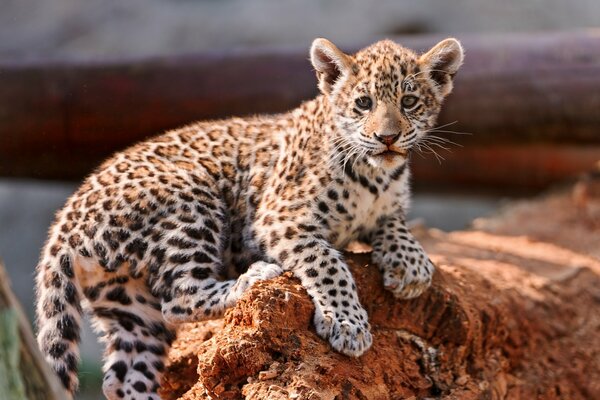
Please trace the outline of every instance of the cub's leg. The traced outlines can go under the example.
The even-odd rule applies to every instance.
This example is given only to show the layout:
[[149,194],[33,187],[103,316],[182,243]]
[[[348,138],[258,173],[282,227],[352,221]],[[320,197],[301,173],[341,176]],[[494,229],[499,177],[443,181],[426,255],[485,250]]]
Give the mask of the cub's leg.
[[234,305],[245,290],[258,280],[268,279],[280,275],[282,271],[277,265],[260,262],[255,263],[236,280],[223,280],[225,269],[223,265],[223,251],[226,247],[223,220],[222,206],[215,194],[211,203],[205,202],[203,207],[190,209],[185,223],[182,223],[180,216],[171,216],[162,223],[171,229],[165,236],[167,244],[154,253],[155,259],[151,264],[158,265],[152,284],[153,290],[161,299],[162,316],[169,323],[179,323],[220,317],[226,309]]
[[372,256],[373,262],[377,264],[383,275],[384,286],[397,297],[406,299],[416,297],[423,293],[430,285],[435,268],[429,259],[425,251],[412,235],[407,228],[402,215],[398,214],[389,217],[383,221],[383,226],[374,233],[372,242],[373,250]]
[[294,224],[278,228],[281,230],[271,231],[263,228],[258,230],[264,234],[266,238],[276,238],[268,249],[269,255],[279,263],[286,270],[290,270],[300,279],[303,286],[311,297],[315,306],[314,323],[318,334],[329,341],[334,349],[345,354],[358,357],[372,345],[372,338],[367,314],[359,301],[354,280],[340,253],[331,246],[316,230],[316,225]]
[[251,265],[247,271],[234,280],[219,281],[211,272],[211,268],[205,264],[197,264],[169,265],[166,273],[168,281],[174,276],[178,277],[172,280],[171,290],[163,295],[162,306],[162,314],[165,320],[173,324],[219,318],[227,308],[232,307],[247,289],[251,287],[257,281],[273,278],[281,274],[282,270],[278,265],[267,263],[263,261],[257,261]]
[[106,302],[94,304],[93,309],[94,315],[93,319],[95,328],[104,333],[103,339],[106,343],[103,372],[104,370],[103,392],[108,400],[125,400],[143,399],[160,400],[157,392],[164,369],[166,355],[175,336],[174,330],[165,323],[161,316],[160,307],[157,300],[148,295],[140,295],[132,296],[127,287],[119,287],[120,299],[130,298],[135,299],[131,305],[115,304]]

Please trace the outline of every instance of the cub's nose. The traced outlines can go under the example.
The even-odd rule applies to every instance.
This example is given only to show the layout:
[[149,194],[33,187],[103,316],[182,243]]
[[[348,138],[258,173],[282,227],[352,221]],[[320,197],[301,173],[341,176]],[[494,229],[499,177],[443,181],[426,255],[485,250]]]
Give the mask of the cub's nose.
[[374,134],[375,139],[384,144],[387,146],[389,146],[396,142],[400,136],[400,133],[393,135],[381,135]]

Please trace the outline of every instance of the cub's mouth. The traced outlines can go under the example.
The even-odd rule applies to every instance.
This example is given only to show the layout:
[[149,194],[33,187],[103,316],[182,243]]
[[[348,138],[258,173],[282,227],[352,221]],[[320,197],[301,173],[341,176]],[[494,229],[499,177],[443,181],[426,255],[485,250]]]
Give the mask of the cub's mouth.
[[383,151],[379,153],[374,154],[375,156],[380,157],[387,158],[385,159],[401,156],[405,158],[408,156],[408,151],[404,149],[399,148],[393,145],[388,147],[388,149]]

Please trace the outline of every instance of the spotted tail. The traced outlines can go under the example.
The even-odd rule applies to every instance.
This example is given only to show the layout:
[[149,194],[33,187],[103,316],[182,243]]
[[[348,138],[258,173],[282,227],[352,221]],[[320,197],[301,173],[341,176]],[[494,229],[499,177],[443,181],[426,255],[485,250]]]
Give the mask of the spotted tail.
[[43,253],[37,269],[37,305],[36,309],[38,330],[37,340],[40,348],[46,359],[69,392],[73,393],[78,387],[77,366],[79,359],[79,350],[80,330],[82,311],[80,303],[80,293],[75,279],[72,254],[67,249],[62,249],[60,245],[49,243]]

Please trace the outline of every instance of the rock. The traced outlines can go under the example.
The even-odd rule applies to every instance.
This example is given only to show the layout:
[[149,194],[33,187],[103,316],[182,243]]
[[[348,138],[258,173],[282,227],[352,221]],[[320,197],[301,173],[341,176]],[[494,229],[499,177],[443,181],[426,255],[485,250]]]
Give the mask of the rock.
[[[269,281],[256,283],[221,321],[184,325],[172,350],[161,394],[166,399],[405,399],[409,398],[488,399],[583,399],[600,398],[600,259],[593,255],[599,232],[591,225],[580,226],[576,209],[552,209],[570,198],[570,194],[559,193],[547,198],[515,205],[494,219],[478,221],[476,229],[450,233],[420,229],[420,239],[438,268],[431,288],[419,298],[406,301],[397,300],[383,288],[379,272],[370,262],[369,253],[347,254],[347,259],[356,280],[361,301],[369,313],[374,337],[373,347],[359,358],[350,358],[334,352],[326,341],[316,335],[312,322],[313,305],[305,291],[290,273]],[[596,235],[596,240],[573,241],[572,234]],[[556,218],[563,222],[559,231],[551,221]],[[551,232],[544,232],[542,214]],[[526,229],[531,222],[542,224]]]

